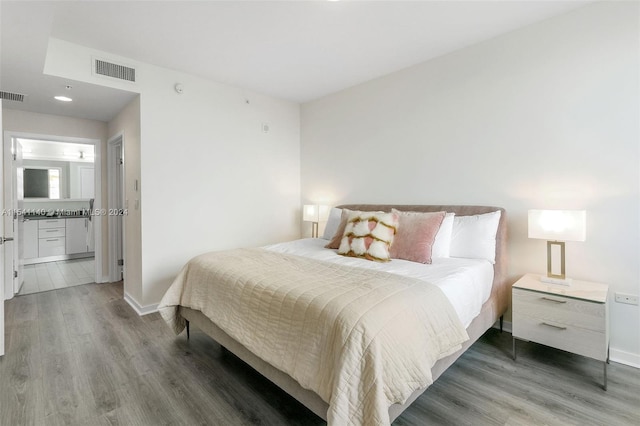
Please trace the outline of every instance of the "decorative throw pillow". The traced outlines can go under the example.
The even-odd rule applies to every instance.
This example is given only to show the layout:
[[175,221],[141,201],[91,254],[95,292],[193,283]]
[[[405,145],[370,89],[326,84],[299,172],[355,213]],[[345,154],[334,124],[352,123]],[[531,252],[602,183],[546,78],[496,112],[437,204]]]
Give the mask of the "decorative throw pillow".
[[399,218],[399,222],[398,231],[393,241],[390,252],[390,258],[402,259],[425,264],[432,264],[432,248],[437,234],[445,217],[446,212],[404,212],[393,209],[392,212],[398,214]]
[[450,256],[454,257],[478,259],[484,259],[494,264],[496,251],[496,236],[501,214],[501,210],[489,213],[469,216],[455,216],[454,221],[451,243]]
[[345,229],[349,216],[353,212],[358,213],[362,213],[358,211],[354,211],[347,209],[342,209],[340,223],[335,233],[329,242],[325,246],[325,248],[334,249],[338,249],[340,245]]
[[436,235],[432,249],[432,258],[448,258],[450,255],[450,250],[453,226],[455,213],[446,213],[445,217]]
[[340,245],[338,250],[338,254],[348,256],[364,258],[369,260],[385,262],[390,260],[390,249],[397,231],[399,218],[397,213],[371,212],[352,212],[349,216]]

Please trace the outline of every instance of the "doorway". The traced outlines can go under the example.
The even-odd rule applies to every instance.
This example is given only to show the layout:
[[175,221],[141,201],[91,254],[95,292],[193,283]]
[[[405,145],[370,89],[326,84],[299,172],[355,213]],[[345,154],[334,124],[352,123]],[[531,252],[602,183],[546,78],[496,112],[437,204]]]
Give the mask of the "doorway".
[[93,212],[100,211],[101,184],[100,140],[13,132],[5,132],[4,145],[5,189],[5,207],[11,209],[11,215],[5,215],[5,233],[14,239],[5,248],[5,298],[10,299],[16,294],[24,294],[55,289],[92,282],[102,282],[101,263],[93,260],[102,258],[101,242],[101,220],[94,220]]

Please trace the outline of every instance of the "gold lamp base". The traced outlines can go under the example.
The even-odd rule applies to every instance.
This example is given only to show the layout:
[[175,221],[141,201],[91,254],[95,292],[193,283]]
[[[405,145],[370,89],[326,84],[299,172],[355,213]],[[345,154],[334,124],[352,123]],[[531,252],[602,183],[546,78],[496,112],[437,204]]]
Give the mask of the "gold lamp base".
[[[541,277],[541,281],[543,282],[562,285],[571,285],[571,279],[566,279],[565,266],[565,242],[555,241],[547,241],[547,277]],[[560,274],[553,274],[553,255],[552,257],[553,246],[559,247],[560,253]]]

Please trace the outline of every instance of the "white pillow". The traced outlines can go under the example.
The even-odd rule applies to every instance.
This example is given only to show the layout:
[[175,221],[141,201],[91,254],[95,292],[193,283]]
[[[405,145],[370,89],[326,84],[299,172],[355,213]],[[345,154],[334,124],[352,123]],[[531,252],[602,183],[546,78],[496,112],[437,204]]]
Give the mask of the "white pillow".
[[322,238],[326,240],[331,240],[336,233],[340,224],[341,220],[342,209],[334,208],[331,208],[323,234]]
[[436,235],[432,249],[432,258],[448,258],[450,255],[450,251],[451,239],[455,213],[447,213]]
[[450,251],[450,256],[454,257],[478,259],[485,259],[495,264],[496,236],[497,230],[501,214],[501,210],[495,212],[470,216],[456,216],[454,219]]

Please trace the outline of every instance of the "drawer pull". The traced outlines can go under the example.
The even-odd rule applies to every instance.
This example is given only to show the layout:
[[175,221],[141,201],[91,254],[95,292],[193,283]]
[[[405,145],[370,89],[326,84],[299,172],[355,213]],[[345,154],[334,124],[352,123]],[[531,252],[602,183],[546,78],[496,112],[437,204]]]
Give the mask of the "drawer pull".
[[58,232],[58,230],[49,230],[45,231],[50,233],[53,232]]
[[542,322],[541,325],[543,325],[547,326],[561,330],[565,330],[568,328],[566,327],[559,326],[551,324],[550,324],[546,322]]
[[541,299],[558,303],[567,303],[567,301],[565,300],[560,300],[544,297],[541,298]]
[[48,239],[45,241],[50,242],[59,241],[59,239],[55,238],[57,239]]

